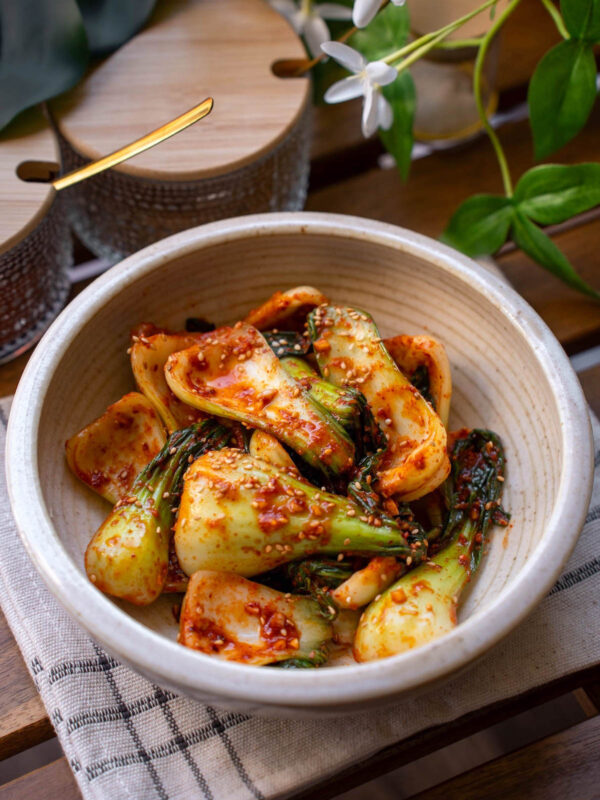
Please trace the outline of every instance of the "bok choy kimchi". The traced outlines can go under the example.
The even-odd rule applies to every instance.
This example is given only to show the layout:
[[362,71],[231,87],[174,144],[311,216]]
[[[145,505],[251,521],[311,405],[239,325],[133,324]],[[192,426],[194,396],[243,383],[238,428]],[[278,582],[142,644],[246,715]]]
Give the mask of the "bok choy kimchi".
[[66,443],[67,463],[76,476],[113,506],[87,546],[84,561],[88,577],[100,592],[141,607],[168,595],[177,611],[178,643],[210,656],[249,665],[301,669],[387,658],[424,645],[460,625],[461,597],[482,563],[495,526],[506,526],[510,518],[501,505],[507,461],[500,436],[486,429],[450,428],[452,390],[450,365],[442,342],[423,334],[411,336],[394,330],[392,338],[383,338],[368,310],[335,304],[314,287],[302,286],[274,295],[244,318],[222,327],[189,323],[186,330],[171,330],[144,321],[132,332],[130,346],[132,390]]

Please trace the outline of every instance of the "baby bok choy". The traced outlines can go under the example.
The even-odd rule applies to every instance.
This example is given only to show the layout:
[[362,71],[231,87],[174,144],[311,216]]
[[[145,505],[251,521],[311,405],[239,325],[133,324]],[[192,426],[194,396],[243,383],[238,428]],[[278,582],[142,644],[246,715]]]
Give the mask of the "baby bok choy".
[[283,368],[262,335],[254,328],[238,322],[233,328],[220,328],[207,335],[202,343],[170,355],[165,370],[166,380],[173,392],[184,402],[210,414],[235,419],[253,428],[259,428],[274,436],[300,455],[309,465],[329,478],[337,476],[353,468],[354,445],[344,430],[328,411],[313,400]]
[[501,442],[494,433],[484,430],[474,430],[456,439],[452,452],[452,474],[449,483],[449,515],[443,539],[448,545],[412,571],[404,575],[366,609],[358,626],[354,647],[355,658],[360,662],[387,657],[421,645],[454,629],[457,619],[457,606],[461,593],[478,567],[489,528],[493,523],[507,525],[508,517],[500,505],[504,477],[505,457]]
[[231,430],[213,420],[206,420],[172,434],[162,449],[137,477],[132,486],[129,495],[118,502],[92,538],[85,555],[85,566],[89,579],[103,592],[138,605],[146,605],[154,601],[163,590],[169,567],[169,541],[184,472],[189,465],[189,461],[207,450],[223,446],[230,440]]
[[325,660],[327,643],[332,639],[332,627],[318,612],[318,606],[312,599],[283,593],[231,573],[200,570],[192,575],[181,610],[179,642],[188,647],[227,660],[256,665],[293,661],[285,666],[315,666]]
[[362,394],[354,389],[348,388],[341,388],[325,380],[302,358],[294,357],[286,357],[281,359],[281,365],[309,394],[313,399],[327,409],[342,426],[351,433],[357,430],[360,424],[364,407],[366,402]]
[[205,417],[200,411],[182,402],[169,388],[165,379],[164,368],[168,358],[173,352],[186,349],[201,339],[201,334],[181,333],[169,333],[160,331],[152,335],[134,335],[130,352],[131,366],[136,383],[139,389],[154,406],[166,425],[169,433],[189,426]]
[[331,591],[348,579],[352,575],[354,570],[352,562],[357,559],[344,559],[340,561],[330,557],[316,556],[284,564],[274,570],[259,577],[260,582],[283,591],[309,595],[318,603],[321,614],[328,620],[333,620],[337,617],[339,608],[332,602]]
[[398,526],[373,517],[371,525],[358,505],[348,498],[322,491],[298,477],[296,470],[282,469],[231,447],[215,452],[206,452],[191,465],[185,476],[180,508],[175,530],[175,547],[182,569],[190,576],[199,569],[232,572],[249,577],[268,571],[281,564],[313,554],[393,555],[409,564],[424,557],[424,542],[406,543],[406,533]]
[[449,471],[449,464],[446,452],[446,431],[438,415],[402,373],[389,355],[370,315],[357,309],[329,305],[319,307],[310,314],[308,320],[309,331],[321,373],[325,378],[338,386],[353,387],[362,391],[377,423],[381,425],[387,437],[387,446],[378,469],[376,490],[387,497],[394,496],[403,501],[411,501],[431,492],[446,479]]
[[269,434],[259,429],[255,429],[251,435],[248,448],[250,454],[254,457],[270,463],[278,467],[284,468],[288,467],[294,469],[295,465],[288,453],[278,440]]
[[452,393],[452,386],[450,366],[444,345],[429,336],[420,335],[416,336],[400,335],[384,340],[384,345],[391,357],[403,373],[419,391],[423,397],[431,403],[445,426],[447,427]]
[[308,313],[314,308],[329,301],[317,288],[309,286],[298,286],[283,292],[277,291],[264,303],[259,307],[249,312],[244,322],[262,331],[277,329],[289,331],[302,331]]
[[130,493],[133,482],[142,469],[154,458],[164,445],[166,438],[164,427],[151,403],[141,393],[130,392],[108,407],[104,414],[66,441],[66,460],[72,472],[83,482],[113,505]]

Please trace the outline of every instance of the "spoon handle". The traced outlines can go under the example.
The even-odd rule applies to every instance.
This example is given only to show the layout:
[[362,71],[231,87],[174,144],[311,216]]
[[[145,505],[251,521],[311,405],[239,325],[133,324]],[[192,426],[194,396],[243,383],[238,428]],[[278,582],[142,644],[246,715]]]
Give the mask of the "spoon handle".
[[213,107],[213,99],[209,97],[193,108],[142,137],[110,154],[55,179],[52,183],[53,187],[58,191],[77,183],[114,166],[146,150],[178,133],[209,114]]

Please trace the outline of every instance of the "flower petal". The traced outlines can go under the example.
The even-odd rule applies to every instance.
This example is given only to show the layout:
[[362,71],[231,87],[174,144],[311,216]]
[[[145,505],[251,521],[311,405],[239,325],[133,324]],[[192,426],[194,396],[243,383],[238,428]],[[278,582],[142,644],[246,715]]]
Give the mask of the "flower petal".
[[366,67],[366,61],[360,52],[340,42],[330,41],[321,44],[321,50],[347,69],[355,73],[361,72]]
[[292,16],[298,12],[298,8],[296,4],[293,0],[269,0],[269,5],[280,14],[290,20],[291,20]]
[[355,27],[362,28],[369,24],[381,7],[381,0],[355,0],[353,10],[353,20]]
[[348,20],[352,19],[352,10],[349,8],[336,3],[322,3],[313,5],[314,11],[321,17],[325,19],[342,20]]
[[388,100],[384,97],[382,93],[378,92],[377,95],[377,119],[378,127],[384,130],[388,130],[392,127],[393,121],[393,110],[391,105]]
[[320,17],[313,13],[306,21],[304,25],[304,34],[309,51],[313,57],[317,56],[321,54],[321,45],[330,39],[330,33],[326,22]]
[[365,137],[369,137],[376,131],[378,126],[377,121],[377,96],[378,92],[374,90],[371,84],[367,84],[365,94],[365,98],[362,116],[362,132]]
[[386,85],[393,82],[398,76],[397,70],[389,65],[382,61],[373,61],[366,65],[365,71],[369,81],[381,85]]
[[326,103],[338,103],[357,98],[363,94],[363,84],[360,78],[356,76],[351,76],[335,83],[325,92],[324,99]]

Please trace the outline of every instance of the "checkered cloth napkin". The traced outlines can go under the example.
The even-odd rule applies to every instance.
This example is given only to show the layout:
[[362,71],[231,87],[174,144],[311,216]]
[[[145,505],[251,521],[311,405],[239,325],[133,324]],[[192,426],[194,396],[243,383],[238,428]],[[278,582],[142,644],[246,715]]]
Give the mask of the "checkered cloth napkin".
[[[259,718],[206,706],[157,687],[108,655],[79,628],[53,599],[32,566],[17,535],[9,510],[4,472],[0,472],[0,602],[86,800],[189,800],[195,798],[226,800],[287,797],[403,738],[575,671],[600,663],[600,428],[597,419],[592,420],[597,453],[594,492],[584,531],[563,575],[538,609],[514,632],[466,674],[420,696],[391,706],[339,719],[290,721]],[[4,439],[9,400],[0,401],[0,451],[4,452]]]

